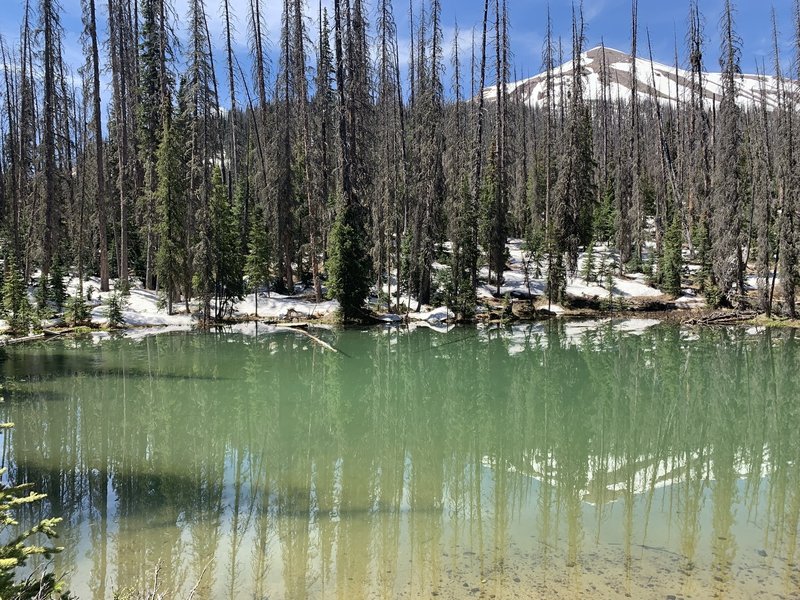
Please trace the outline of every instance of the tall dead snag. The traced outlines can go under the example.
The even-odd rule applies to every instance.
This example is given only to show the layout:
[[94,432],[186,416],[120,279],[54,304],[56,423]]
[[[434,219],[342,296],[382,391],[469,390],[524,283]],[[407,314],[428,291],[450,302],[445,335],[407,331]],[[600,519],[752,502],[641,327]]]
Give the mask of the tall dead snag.
[[[479,212],[480,202],[480,195],[483,176],[483,161],[485,106],[486,60],[487,37],[489,8],[489,0],[484,0],[484,5],[482,25],[480,64],[477,89],[478,99],[475,109],[474,122],[475,132],[472,144],[472,168],[470,202],[470,214],[474,215],[471,237],[471,245],[477,250],[479,236],[477,216]],[[471,284],[474,289],[477,285],[478,270],[477,265],[478,256],[476,251],[468,257],[471,276]]]
[[722,96],[715,126],[714,147],[714,164],[711,189],[713,210],[711,224],[712,273],[721,296],[733,300],[737,293],[740,299],[744,296],[744,265],[742,249],[742,215],[743,205],[740,167],[741,135],[740,109],[736,101],[737,90],[736,77],[740,72],[740,41],[734,30],[733,8],[730,0],[726,0],[720,25],[722,37],[720,64],[722,68]]
[[56,53],[58,46],[58,17],[53,0],[41,0],[40,9],[40,29],[44,40],[42,53],[43,69],[43,95],[42,142],[44,190],[44,210],[41,271],[43,280],[47,279],[52,265],[59,233],[59,204],[56,195],[57,174],[56,169],[56,143],[57,113],[59,100],[57,83],[59,58]]
[[97,214],[100,290],[104,292],[109,290],[109,271],[107,221],[108,223],[106,194],[104,146],[103,141],[100,84],[100,69],[95,0],[88,0],[85,4],[85,32],[90,45],[92,88],[92,114],[95,160],[95,175],[96,179],[95,200]]
[[318,215],[320,200],[312,173],[312,137],[309,110],[308,88],[306,76],[305,29],[303,19],[303,0],[291,0],[292,22],[290,45],[290,58],[293,86],[293,101],[300,123],[303,155],[302,164],[305,191],[308,213],[309,251],[311,262],[313,286],[316,302],[322,301],[322,291],[319,261],[320,248],[318,232],[319,228]]

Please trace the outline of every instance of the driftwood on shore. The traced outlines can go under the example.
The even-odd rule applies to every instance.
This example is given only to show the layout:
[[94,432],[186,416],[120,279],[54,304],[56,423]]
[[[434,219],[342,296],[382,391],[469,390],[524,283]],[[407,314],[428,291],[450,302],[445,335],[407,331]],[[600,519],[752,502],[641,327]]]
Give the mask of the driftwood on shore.
[[733,325],[745,323],[754,320],[759,314],[755,311],[718,311],[712,313],[694,317],[684,320],[682,324],[689,325]]

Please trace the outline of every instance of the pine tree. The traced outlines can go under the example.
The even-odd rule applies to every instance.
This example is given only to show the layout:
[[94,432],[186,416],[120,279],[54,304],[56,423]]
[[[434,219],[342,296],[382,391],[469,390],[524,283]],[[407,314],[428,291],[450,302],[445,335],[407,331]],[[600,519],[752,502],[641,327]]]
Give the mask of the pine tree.
[[251,224],[248,244],[249,250],[245,264],[245,273],[250,287],[253,291],[255,296],[255,316],[258,317],[258,299],[260,288],[269,282],[271,275],[270,264],[271,250],[262,211],[256,207]]
[[607,265],[607,268],[605,269],[604,286],[608,292],[608,298],[609,308],[613,310],[614,292],[614,273],[618,267],[612,262],[611,264]]
[[476,304],[476,290],[472,283],[471,265],[476,264],[478,260],[478,249],[473,240],[473,226],[478,220],[478,215],[473,213],[468,178],[465,174],[460,187],[460,194],[455,195],[455,201],[462,209],[453,213],[455,222],[453,234],[452,276],[454,289],[452,307],[465,321],[474,316]]
[[675,297],[680,296],[682,289],[681,281],[682,265],[682,234],[679,217],[676,213],[673,217],[671,223],[664,236],[662,253],[660,258],[658,270],[658,277],[661,290],[665,293]]
[[279,69],[275,93],[275,132],[271,206],[276,226],[276,256],[281,279],[277,282],[281,291],[290,294],[294,292],[295,226],[294,218],[298,194],[295,175],[296,134],[294,92],[294,82],[292,64],[293,55],[291,26],[292,22],[290,0],[283,0],[281,23]]
[[186,188],[183,170],[184,164],[182,146],[178,132],[181,126],[166,119],[162,128],[162,135],[157,154],[157,172],[158,183],[155,194],[159,245],[155,260],[155,266],[159,287],[165,296],[168,314],[173,314],[173,305],[179,298],[185,279],[187,257],[186,252]]
[[243,264],[239,238],[238,224],[239,216],[235,206],[228,203],[227,191],[222,178],[221,169],[216,168],[212,176],[212,218],[214,222],[214,233],[216,262],[215,269],[215,296],[216,316],[217,320],[223,319],[226,312],[231,313],[234,303],[242,297],[244,292],[243,283]]
[[560,303],[564,301],[565,297],[567,282],[567,276],[566,269],[564,262],[563,254],[556,252],[550,252],[550,258],[547,272],[546,293],[548,300],[548,309],[552,303]]
[[[377,31],[378,42],[376,118],[375,125],[377,129],[379,158],[376,166],[378,176],[375,187],[375,197],[372,207],[373,260],[381,293],[383,281],[387,281],[387,309],[391,310],[392,292],[399,297],[401,277],[400,272],[400,250],[407,197],[405,193],[407,174],[406,166],[405,119],[398,63],[397,32],[390,0],[379,0]],[[391,274],[393,260],[398,287],[393,290]]]
[[73,327],[85,324],[91,321],[91,313],[83,295],[79,293],[68,298],[66,304],[64,315],[64,319],[66,323]]
[[53,266],[50,275],[49,288],[49,292],[48,296],[52,301],[58,312],[63,308],[67,296],[66,292],[66,288],[64,280],[65,274],[60,262],[58,260]]
[[158,160],[158,150],[168,118],[167,110],[170,105],[172,79],[166,63],[171,58],[172,46],[166,17],[172,12],[167,0],[141,0],[141,37],[139,53],[140,72],[138,78],[138,110],[137,119],[139,126],[136,132],[139,152],[138,158],[143,174],[143,182],[137,208],[143,231],[141,235],[144,241],[144,284],[147,289],[155,289],[155,268],[157,220]]
[[342,319],[346,322],[361,320],[364,315],[363,310],[369,290],[370,258],[364,243],[365,234],[359,208],[345,205],[340,208],[330,235],[327,266],[328,272],[328,295],[339,302]]
[[18,268],[14,259],[10,257],[6,262],[2,296],[3,300],[3,313],[9,325],[9,330],[15,334],[25,334],[29,331],[31,323],[31,308],[28,300],[27,289],[21,272]]
[[233,303],[243,295],[243,270],[238,219],[239,215],[228,202],[227,190],[219,167],[214,167],[211,179],[211,187],[208,202],[201,205],[196,216],[199,227],[196,243],[193,248],[193,258],[194,274],[192,280],[193,288],[199,299],[202,311],[202,322],[207,325],[211,322],[211,306],[213,300],[216,320],[224,318],[225,313],[231,311]]
[[343,321],[360,320],[369,289],[371,261],[367,248],[366,211],[363,202],[367,185],[367,135],[364,111],[369,104],[369,93],[366,34],[361,2],[356,0],[346,29],[342,0],[335,0],[335,55],[337,90],[340,104],[339,119],[339,135],[340,195],[337,208],[337,215],[330,234],[328,267],[329,295],[339,301]]
[[591,241],[588,245],[584,254],[584,259],[581,276],[587,284],[596,280],[594,246],[594,241]]
[[495,105],[495,138],[490,161],[494,163],[491,193],[490,212],[490,233],[488,237],[486,249],[488,254],[490,273],[494,271],[496,292],[499,296],[503,278],[506,256],[508,197],[508,160],[506,123],[508,119],[507,104],[507,89],[506,84],[509,74],[507,58],[508,52],[508,38],[506,0],[501,3],[495,0],[494,6],[495,18],[495,74],[496,78],[495,91],[497,99]]
[[413,133],[416,143],[415,159],[418,167],[413,170],[411,186],[414,191],[414,200],[412,208],[412,254],[413,272],[411,286],[421,304],[429,304],[432,293],[432,265],[435,259],[435,245],[439,241],[443,216],[445,185],[442,158],[444,151],[444,105],[442,77],[444,69],[441,21],[441,8],[439,0],[432,0],[429,21],[423,14],[418,33],[419,63],[416,70],[416,101]]
[[[473,119],[475,130],[475,134],[472,141],[472,156],[470,205],[467,213],[476,217],[482,213],[482,198],[484,178],[483,173],[484,160],[485,96],[483,92],[486,82],[487,36],[489,13],[489,0],[484,0],[482,26],[480,64],[478,80],[478,102],[474,108],[475,112]],[[471,284],[473,288],[477,288],[478,266],[478,246],[480,238],[479,219],[474,217],[471,226],[470,252],[466,255],[471,276]],[[473,59],[473,82],[475,68]]]
[[693,232],[693,242],[696,254],[696,259],[700,266],[699,270],[696,277],[698,282],[700,291],[705,294],[707,302],[711,307],[717,307],[721,300],[719,289],[714,281],[712,271],[712,263],[710,238],[708,228],[704,221],[697,224]]
[[578,247],[589,242],[596,195],[594,179],[595,164],[593,154],[591,121],[589,109],[585,102],[583,92],[581,53],[584,39],[582,14],[573,17],[573,71],[569,109],[566,114],[565,146],[559,160],[557,177],[553,195],[554,207],[552,223],[555,251],[566,255],[566,269],[572,274],[577,272]]
[[595,209],[592,227],[592,232],[595,239],[602,243],[611,245],[614,241],[616,216],[613,184],[610,183],[601,196],[601,201]]
[[105,301],[107,318],[107,327],[112,328],[121,328],[124,324],[124,310],[127,305],[127,300],[126,296],[115,290]]
[[493,274],[497,294],[499,294],[505,262],[505,233],[499,213],[503,210],[502,198],[500,193],[499,170],[500,166],[497,148],[494,144],[491,149],[490,157],[485,170],[481,198],[481,210],[479,224],[480,243],[487,255],[490,269],[490,283]]
[[721,20],[722,38],[722,55],[720,62],[723,69],[722,86],[722,99],[715,127],[714,148],[715,159],[712,177],[712,194],[713,210],[711,224],[711,249],[713,258],[712,271],[716,285],[723,296],[737,295],[741,298],[744,294],[744,266],[742,248],[742,221],[743,199],[740,168],[741,164],[741,135],[740,110],[736,103],[736,77],[739,73],[740,41],[734,30],[733,9],[730,0],[726,0],[724,12]]
[[306,41],[302,0],[292,0],[290,9],[291,15],[291,66],[293,95],[292,100],[299,119],[302,154],[298,161],[302,167],[302,188],[305,194],[306,208],[308,212],[309,247],[312,281],[316,301],[320,302],[322,298],[319,258],[321,249],[319,241],[319,212],[325,200],[318,191],[319,178],[315,176],[312,164],[313,156],[312,126],[309,103],[305,45]]
[[[229,196],[233,196],[234,185],[239,173],[237,136],[237,117],[238,119],[236,80],[234,68],[234,60],[232,39],[233,35],[232,20],[233,16],[230,7],[230,0],[223,0],[223,12],[225,35],[226,74],[228,81],[228,90],[230,105],[230,113],[228,118],[230,133],[229,151],[231,164],[230,175],[228,179],[229,189]],[[244,226],[247,227],[249,212],[249,205],[246,201],[242,208]]]

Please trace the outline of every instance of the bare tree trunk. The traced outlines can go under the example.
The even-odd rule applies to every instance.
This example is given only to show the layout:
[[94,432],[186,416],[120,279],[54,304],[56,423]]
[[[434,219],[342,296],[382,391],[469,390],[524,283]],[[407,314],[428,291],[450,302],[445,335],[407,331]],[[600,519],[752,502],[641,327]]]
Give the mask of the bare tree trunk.
[[58,210],[56,196],[56,131],[57,92],[56,87],[56,33],[54,29],[54,7],[51,0],[42,0],[41,15],[44,40],[43,60],[44,64],[43,117],[42,133],[44,158],[43,163],[43,172],[45,191],[44,216],[43,253],[41,269],[41,277],[45,281],[49,274],[55,250],[58,222]]
[[[477,111],[475,122],[475,136],[473,140],[472,165],[471,200],[472,206],[471,214],[477,216],[480,199],[480,193],[483,163],[484,106],[485,106],[484,92],[486,75],[486,55],[489,0],[484,0],[482,32],[480,71],[479,77]],[[471,284],[473,288],[477,287],[478,270],[476,261],[473,259],[469,265],[471,273]],[[478,246],[478,230],[476,217],[472,229],[472,243],[476,249]]]
[[117,132],[118,184],[119,193],[120,225],[118,268],[119,276],[118,287],[127,288],[129,281],[128,254],[128,228],[127,219],[126,176],[128,172],[128,121],[126,95],[126,77],[124,72],[125,58],[125,50],[120,27],[122,20],[122,7],[118,0],[108,0],[110,47],[112,63],[112,72],[114,104]]
[[105,292],[109,290],[109,274],[107,232],[107,218],[104,161],[100,88],[100,72],[95,0],[89,0],[89,33],[91,44],[93,89],[93,115],[95,142],[96,176],[96,203],[98,226],[99,265],[100,277],[100,291]]

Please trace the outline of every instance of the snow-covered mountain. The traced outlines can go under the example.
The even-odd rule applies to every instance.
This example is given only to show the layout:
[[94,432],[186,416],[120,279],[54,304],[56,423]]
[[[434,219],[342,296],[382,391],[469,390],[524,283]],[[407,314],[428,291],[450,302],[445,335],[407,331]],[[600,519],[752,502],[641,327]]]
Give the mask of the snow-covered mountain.
[[[634,61],[630,55],[610,48],[596,47],[582,54],[582,74],[585,97],[589,100],[628,101],[632,97],[633,81],[632,73]],[[637,95],[642,100],[657,98],[660,102],[675,104],[677,98],[682,104],[691,100],[691,72],[646,59],[636,58]],[[777,82],[776,77],[743,74],[737,76],[737,103],[746,108],[760,106],[763,101],[770,111],[778,105]],[[509,84],[507,88],[512,100],[520,99],[529,105],[542,107],[546,99],[546,72],[533,77]],[[572,87],[573,62],[571,60],[554,69],[552,82],[554,101],[558,104],[561,93],[569,94]],[[707,107],[711,108],[720,101],[722,90],[722,74],[709,72],[704,74],[702,82],[704,101]],[[496,97],[496,87],[488,87],[485,92],[485,99],[492,100]]]

